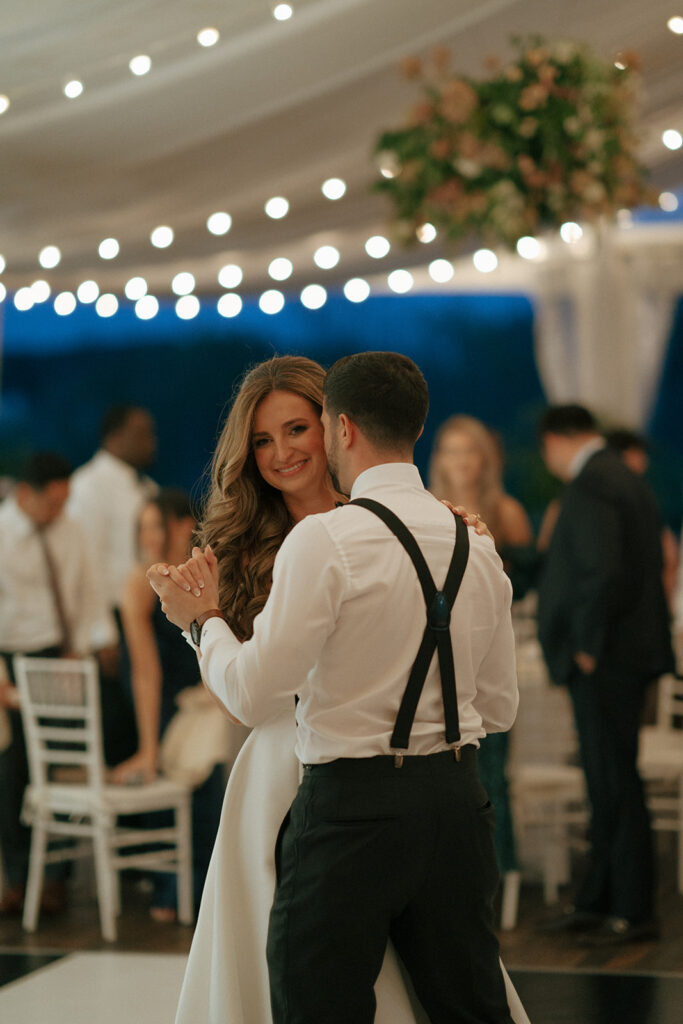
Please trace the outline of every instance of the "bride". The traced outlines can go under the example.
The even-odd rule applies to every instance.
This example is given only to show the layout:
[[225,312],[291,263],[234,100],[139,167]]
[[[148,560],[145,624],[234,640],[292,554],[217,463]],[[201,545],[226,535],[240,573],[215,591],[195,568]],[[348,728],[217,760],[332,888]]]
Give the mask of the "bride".
[[[236,397],[217,446],[212,468],[212,486],[199,536],[201,547],[209,545],[214,555],[221,606],[234,633],[243,641],[251,636],[253,621],[267,601],[275,555],[291,527],[307,515],[331,510],[342,497],[335,492],[327,469],[320,418],[324,369],[305,357],[283,356],[258,365],[247,374]],[[275,887],[275,848],[278,831],[299,786],[299,765],[295,755],[294,707],[252,730],[232,768],[179,1001],[176,1024],[272,1024],[265,950],[269,915]],[[427,1020],[390,946],[375,987],[377,1000],[376,1024],[426,1024]],[[504,969],[510,1011],[515,1024],[528,1024],[528,1018]]]

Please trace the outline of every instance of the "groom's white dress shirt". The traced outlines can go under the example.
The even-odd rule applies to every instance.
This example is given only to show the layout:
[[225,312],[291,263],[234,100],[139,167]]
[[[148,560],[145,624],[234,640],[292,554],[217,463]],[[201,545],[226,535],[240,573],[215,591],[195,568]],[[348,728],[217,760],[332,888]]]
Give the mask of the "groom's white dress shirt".
[[[294,706],[294,694],[300,697],[297,709],[297,755],[303,763],[321,763],[341,757],[368,757],[390,753],[390,739],[402,694],[425,629],[425,605],[415,568],[397,539],[374,514],[360,507],[350,507],[304,518],[287,536],[275,560],[272,589],[265,608],[255,620],[253,638],[240,644],[224,621],[215,617],[204,624],[201,640],[201,667],[205,682],[232,714],[250,726]],[[470,556],[451,619],[462,744],[475,743],[488,732],[509,730],[514,720],[518,702],[513,633],[510,616],[511,586],[491,540],[470,531]],[[452,513],[423,487],[417,467],[402,462],[375,466],[357,477],[350,497],[369,496],[391,508],[414,533],[438,587],[443,585],[453,550],[456,528]],[[418,706],[408,753],[424,755],[447,749],[438,663],[434,656]]]

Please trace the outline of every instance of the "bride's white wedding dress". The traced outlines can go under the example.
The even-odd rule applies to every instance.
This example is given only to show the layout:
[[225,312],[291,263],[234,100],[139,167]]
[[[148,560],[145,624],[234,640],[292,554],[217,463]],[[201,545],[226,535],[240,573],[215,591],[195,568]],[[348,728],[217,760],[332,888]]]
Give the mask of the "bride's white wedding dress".
[[[269,915],[275,887],[274,851],[278,832],[299,785],[299,764],[295,756],[295,724],[293,714],[288,712],[254,729],[243,746],[232,769],[225,796],[219,829],[210,864],[179,1002],[175,1024],[272,1024],[265,950]],[[396,956],[390,946],[376,985],[377,1007],[376,1024],[428,1024],[426,1016],[408,992]],[[511,1013],[515,1024],[530,1024],[510,979],[503,968]]]

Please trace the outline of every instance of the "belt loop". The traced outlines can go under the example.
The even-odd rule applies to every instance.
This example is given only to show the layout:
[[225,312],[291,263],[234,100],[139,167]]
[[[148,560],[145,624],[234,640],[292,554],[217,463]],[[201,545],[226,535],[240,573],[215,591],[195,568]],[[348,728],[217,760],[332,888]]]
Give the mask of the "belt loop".
[[455,759],[458,764],[461,760],[461,752],[460,747],[455,746],[453,749]]
[[401,753],[394,753],[394,768],[401,768],[403,765],[404,755]]

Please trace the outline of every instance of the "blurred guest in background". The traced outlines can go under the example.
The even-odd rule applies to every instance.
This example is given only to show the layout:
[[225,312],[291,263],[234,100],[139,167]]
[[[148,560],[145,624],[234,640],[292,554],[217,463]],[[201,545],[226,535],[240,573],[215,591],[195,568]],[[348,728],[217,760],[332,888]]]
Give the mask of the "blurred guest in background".
[[[523,506],[504,491],[502,479],[503,458],[500,444],[488,428],[477,419],[464,415],[456,415],[445,421],[436,434],[429,467],[429,488],[436,497],[478,511],[493,535],[496,547],[512,580],[514,597],[522,596],[527,588],[527,570],[534,571],[536,560],[531,525]],[[505,770],[509,745],[509,733],[492,733],[481,740],[478,761],[479,774],[496,810],[495,841],[500,870],[503,874],[517,869],[514,835]]]
[[552,929],[582,933],[584,943],[596,945],[655,937],[653,847],[649,818],[636,763],[641,712],[648,682],[673,667],[667,606],[662,584],[662,558],[656,502],[645,481],[630,471],[600,436],[593,416],[581,406],[571,405],[548,408],[540,424],[542,454],[549,470],[566,484],[543,568],[538,593],[539,637],[553,682],[569,686],[591,809],[591,848],[586,876],[571,909],[549,925]]
[[[121,630],[120,611],[126,581],[137,560],[137,531],[139,515],[144,502],[158,490],[157,485],[143,472],[153,463],[156,453],[156,436],[154,420],[146,409],[130,405],[117,405],[108,410],[101,424],[101,446],[92,459],[73,473],[68,513],[80,521],[89,539],[105,598]],[[103,725],[106,763],[117,764],[135,751],[135,726],[130,696],[122,690],[119,664],[115,660],[107,667],[106,684],[103,690],[106,699]]]
[[527,551],[533,542],[533,535],[529,519],[523,507],[516,499],[505,493],[502,480],[503,459],[499,443],[483,423],[469,416],[457,415],[445,421],[436,434],[429,467],[429,488],[439,499],[446,499],[453,504],[477,510],[493,535],[497,549],[513,578],[513,584],[518,553]]
[[[143,506],[139,520],[139,540],[140,560],[127,579],[121,607],[123,626],[129,660],[138,736],[138,751],[114,770],[113,777],[115,782],[151,781],[157,774],[160,741],[177,710],[176,699],[181,691],[196,685],[204,692],[194,651],[162,612],[158,599],[149,586],[144,572],[154,562],[180,563],[189,557],[195,522],[188,495],[183,490],[163,489]],[[195,902],[198,907],[219,820],[224,788],[222,767],[216,765],[203,783],[194,790],[192,809],[193,843],[193,863]],[[175,920],[176,880],[171,874],[155,874],[151,914],[158,922]]]
[[[1,913],[21,912],[29,858],[30,830],[20,823],[21,804],[28,777],[26,750],[11,661],[16,653],[47,657],[80,656],[95,652],[105,661],[110,659],[117,640],[116,627],[96,582],[88,544],[80,526],[63,512],[69,493],[70,464],[59,455],[39,452],[28,460],[14,491],[0,507],[0,661],[4,660],[5,676],[0,685],[0,704],[9,718],[9,744],[0,754],[0,847],[8,884],[0,904]],[[43,891],[43,909],[58,910],[64,898],[64,864],[47,867],[48,882]]]
[[[645,476],[649,468],[650,462],[649,447],[647,439],[641,435],[627,429],[615,429],[604,434],[608,447],[618,453],[627,466],[637,475]],[[673,609],[679,559],[678,546],[674,532],[667,525],[661,525],[661,536],[663,563],[663,584],[669,605]]]

